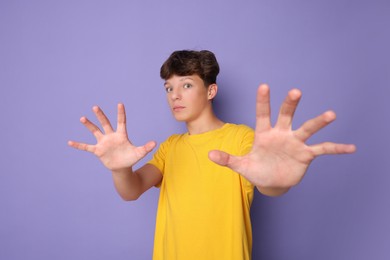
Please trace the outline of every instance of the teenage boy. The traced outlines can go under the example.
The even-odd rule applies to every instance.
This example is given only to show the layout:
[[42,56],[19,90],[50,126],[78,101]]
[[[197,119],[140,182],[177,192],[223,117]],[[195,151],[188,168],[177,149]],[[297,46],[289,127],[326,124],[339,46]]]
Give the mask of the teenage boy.
[[95,154],[112,173],[115,187],[123,200],[135,200],[144,192],[154,186],[161,187],[157,214],[153,260],[166,260],[181,259],[186,260],[229,259],[234,260],[251,259],[252,239],[250,208],[255,187],[262,193],[269,196],[277,196],[283,194],[300,182],[312,160],[322,154],[341,154],[355,152],[355,146],[328,142],[309,146],[304,143],[310,137],[335,119],[335,112],[329,111],[306,122],[298,130],[292,131],[292,118],[302,93],[297,88],[290,91],[281,107],[276,124],[272,127],[270,121],[270,106],[269,87],[263,84],[258,88],[256,110],[256,131],[244,125],[237,125],[221,121],[213,111],[213,101],[218,91],[216,80],[219,70],[219,65],[213,53],[209,51],[184,51],[173,52],[161,67],[160,75],[165,81],[164,85],[169,106],[175,119],[186,124],[188,132],[171,136],[161,144],[151,160],[137,170],[133,171],[133,166],[156,146],[155,142],[151,141],[142,146],[134,146],[127,137],[125,109],[123,104],[118,104],[117,128],[115,132],[101,109],[95,105],[93,109],[105,133],[83,116],[80,121],[93,133],[98,143],[94,145],[70,141],[69,146]]

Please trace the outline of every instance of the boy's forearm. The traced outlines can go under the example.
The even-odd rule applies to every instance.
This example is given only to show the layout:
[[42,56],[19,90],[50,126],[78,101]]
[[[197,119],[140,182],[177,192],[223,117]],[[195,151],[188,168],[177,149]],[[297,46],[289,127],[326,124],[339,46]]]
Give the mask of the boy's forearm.
[[114,183],[114,185],[118,193],[121,197],[123,200],[130,201],[138,199],[141,194],[142,194],[141,189],[141,182],[139,176],[133,172],[132,168],[128,168],[124,169],[112,171],[112,175]]
[[266,188],[257,186],[258,191],[263,194],[267,196],[273,197],[280,196],[288,192],[290,188]]

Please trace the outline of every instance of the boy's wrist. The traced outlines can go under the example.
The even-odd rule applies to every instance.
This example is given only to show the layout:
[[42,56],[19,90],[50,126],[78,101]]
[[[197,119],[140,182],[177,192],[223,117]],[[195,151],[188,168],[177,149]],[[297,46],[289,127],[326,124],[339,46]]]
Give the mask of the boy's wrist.
[[112,174],[118,176],[126,176],[133,173],[132,168],[133,167],[125,167],[127,168],[122,168],[111,170]]

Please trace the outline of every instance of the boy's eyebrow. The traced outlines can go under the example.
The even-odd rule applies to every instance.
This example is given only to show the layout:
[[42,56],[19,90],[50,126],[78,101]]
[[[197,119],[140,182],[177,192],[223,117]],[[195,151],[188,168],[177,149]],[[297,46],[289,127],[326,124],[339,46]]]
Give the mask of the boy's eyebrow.
[[[180,77],[180,81],[183,81],[189,79],[193,81],[195,80],[190,76],[185,76],[181,78]],[[166,86],[170,84],[168,83],[170,82],[166,81],[164,82],[164,86]]]
[[188,76],[181,78],[180,81],[183,81],[187,79],[193,80],[194,79],[190,76]]

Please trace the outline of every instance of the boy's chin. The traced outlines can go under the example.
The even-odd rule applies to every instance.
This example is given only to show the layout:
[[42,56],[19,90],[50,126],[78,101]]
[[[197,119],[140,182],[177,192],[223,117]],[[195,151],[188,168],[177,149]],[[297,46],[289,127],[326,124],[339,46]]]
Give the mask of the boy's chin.
[[187,122],[187,118],[185,117],[174,115],[173,114],[174,119],[179,122]]
[[187,121],[187,120],[180,118],[176,118],[175,116],[175,120],[178,122],[182,122],[186,123]]

